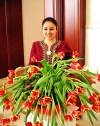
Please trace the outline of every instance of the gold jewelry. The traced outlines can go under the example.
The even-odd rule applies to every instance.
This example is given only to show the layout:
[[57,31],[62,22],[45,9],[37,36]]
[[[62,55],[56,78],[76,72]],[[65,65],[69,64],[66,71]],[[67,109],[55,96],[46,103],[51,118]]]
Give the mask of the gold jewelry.
[[51,51],[48,50],[46,53],[47,55],[51,55]]

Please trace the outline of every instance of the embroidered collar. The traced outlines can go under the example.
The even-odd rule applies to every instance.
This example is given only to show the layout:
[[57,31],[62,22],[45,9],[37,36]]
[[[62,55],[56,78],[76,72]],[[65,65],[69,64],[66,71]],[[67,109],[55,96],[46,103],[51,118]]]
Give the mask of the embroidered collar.
[[40,46],[42,47],[43,55],[43,59],[47,59],[45,60],[50,64],[52,64],[52,58],[55,52],[57,47],[60,45],[61,41],[57,41],[53,44],[51,46],[50,50],[51,52],[50,53],[52,54],[48,55],[47,54],[48,48],[47,44],[44,43],[44,41],[39,41]]

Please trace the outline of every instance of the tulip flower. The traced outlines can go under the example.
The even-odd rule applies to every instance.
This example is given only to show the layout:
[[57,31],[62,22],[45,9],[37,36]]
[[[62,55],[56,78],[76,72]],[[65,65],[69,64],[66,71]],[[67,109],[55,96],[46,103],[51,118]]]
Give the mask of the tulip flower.
[[14,114],[12,118],[12,122],[15,122],[20,119],[20,115],[18,114]]
[[37,61],[37,60],[34,56],[32,57],[31,58],[31,63],[36,63]]
[[6,90],[4,89],[0,89],[0,96],[4,96],[6,94]]
[[27,122],[26,125],[27,126],[32,126],[32,123],[31,122]]
[[40,95],[40,90],[38,89],[34,90],[32,90],[31,93],[31,97],[37,99]]
[[40,122],[38,121],[34,123],[34,126],[42,126],[44,125]]
[[52,100],[51,97],[45,96],[41,99],[40,98],[39,104],[42,104],[40,105],[47,106],[45,105],[50,104]]
[[82,113],[84,113],[90,110],[90,108],[88,106],[84,105],[82,105],[81,108],[80,108]]
[[72,57],[74,58],[79,57],[79,53],[76,51],[74,52],[73,50]]
[[24,107],[27,109],[31,109],[32,107],[32,102],[28,101],[24,103]]
[[64,115],[64,120],[67,122],[71,122],[73,119],[71,115]]
[[64,58],[65,54],[62,50],[61,52],[58,52],[59,58],[62,60]]

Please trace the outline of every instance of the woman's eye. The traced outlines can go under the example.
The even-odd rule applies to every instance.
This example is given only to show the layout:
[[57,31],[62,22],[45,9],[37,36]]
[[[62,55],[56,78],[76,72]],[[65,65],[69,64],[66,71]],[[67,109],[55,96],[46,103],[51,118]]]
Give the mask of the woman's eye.
[[51,29],[49,30],[53,30],[55,29]]
[[52,28],[50,29],[42,29],[46,31],[47,30],[51,30],[51,31],[55,29]]

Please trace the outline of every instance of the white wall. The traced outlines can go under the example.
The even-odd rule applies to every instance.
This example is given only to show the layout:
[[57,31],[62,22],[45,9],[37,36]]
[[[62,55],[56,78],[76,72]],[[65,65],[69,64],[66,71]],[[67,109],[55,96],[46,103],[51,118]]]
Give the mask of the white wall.
[[23,34],[24,50],[24,61],[25,65],[28,65],[29,58],[31,47],[33,42],[39,40],[43,40],[42,29],[42,21],[44,18],[44,0],[22,0],[22,7],[23,23]]
[[96,73],[98,71],[100,74],[100,60],[99,56],[100,52],[100,18],[99,14],[100,10],[100,0],[86,0],[86,41],[85,54],[86,52],[85,60],[85,64],[84,68],[88,69]]
[[[86,53],[85,60],[85,64],[84,68],[89,70],[95,73],[97,73],[97,70],[100,75],[100,57],[99,59],[100,55],[99,57],[100,53],[100,18],[99,14],[100,10],[100,0],[86,0],[86,42],[85,53]],[[100,125],[100,113],[95,113],[98,119],[98,121],[95,121],[93,118],[92,120],[96,125]],[[93,84],[93,87],[100,92],[100,82],[96,80],[96,84]],[[88,114],[84,114],[82,117],[83,119],[88,120],[87,115]]]

